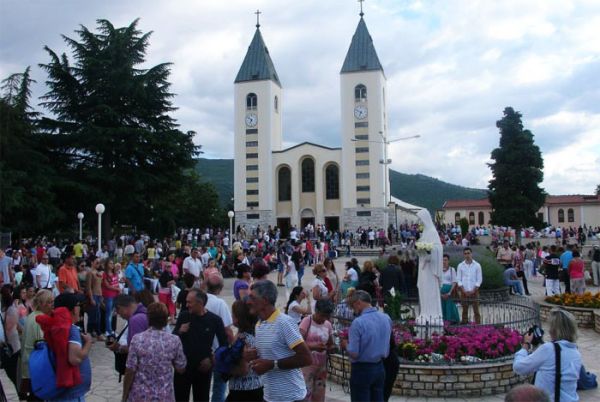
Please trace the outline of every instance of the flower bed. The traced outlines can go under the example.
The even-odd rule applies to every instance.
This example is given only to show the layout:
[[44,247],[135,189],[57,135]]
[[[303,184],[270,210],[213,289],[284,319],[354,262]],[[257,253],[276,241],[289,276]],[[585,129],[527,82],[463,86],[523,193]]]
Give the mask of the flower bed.
[[478,362],[506,357],[510,357],[519,349],[522,338],[518,331],[507,328],[499,328],[491,325],[487,326],[461,327],[453,328],[445,324],[444,334],[434,334],[427,340],[417,338],[412,327],[398,325],[393,328],[399,357],[408,362],[413,362],[447,364],[453,364],[457,362]]
[[574,307],[562,305],[552,304],[544,301],[540,301],[540,317],[544,322],[548,319],[550,312],[553,308],[559,307],[573,314],[577,323],[578,327],[585,328],[594,328],[595,324],[594,311],[596,311],[592,308],[580,307]]
[[582,295],[578,295],[571,293],[564,293],[559,295],[549,296],[544,299],[548,303],[557,305],[561,306],[589,308],[600,309],[600,292],[596,293],[595,295],[590,292],[586,292]]
[[[401,363],[393,389],[393,394],[398,395],[418,397],[448,397],[453,398],[478,397],[506,393],[513,387],[520,383],[530,382],[531,377],[522,377],[512,371],[512,359],[503,362],[487,363],[427,366]],[[340,384],[347,384],[350,374],[350,363],[345,356],[334,354],[329,356],[332,363],[328,365],[329,379]]]

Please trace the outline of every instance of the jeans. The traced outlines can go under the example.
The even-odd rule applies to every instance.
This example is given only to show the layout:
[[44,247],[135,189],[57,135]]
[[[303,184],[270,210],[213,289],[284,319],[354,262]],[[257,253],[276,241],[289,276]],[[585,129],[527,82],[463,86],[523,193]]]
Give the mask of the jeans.
[[213,375],[212,382],[213,380],[212,389],[212,393],[211,402],[225,402],[225,393],[227,386],[227,381],[223,381],[220,373],[213,371]]
[[523,292],[521,282],[520,280],[506,280],[505,283],[506,286],[508,286],[512,287],[513,291],[518,294],[523,296]]
[[350,386],[351,392],[351,402],[383,402],[384,398],[384,392],[385,372],[384,367],[382,362],[376,363],[352,363],[351,370]]
[[114,334],[114,331],[112,327],[112,314],[114,298],[108,298],[108,297],[104,299],[105,309],[105,329],[107,334]]
[[101,311],[100,307],[102,300],[102,295],[92,295],[95,303],[95,306],[90,305],[88,311],[88,332],[93,333],[94,331],[97,335],[101,335]]
[[298,285],[296,286],[301,286],[301,282],[302,278],[304,275],[304,265],[302,264],[300,264],[298,268]]

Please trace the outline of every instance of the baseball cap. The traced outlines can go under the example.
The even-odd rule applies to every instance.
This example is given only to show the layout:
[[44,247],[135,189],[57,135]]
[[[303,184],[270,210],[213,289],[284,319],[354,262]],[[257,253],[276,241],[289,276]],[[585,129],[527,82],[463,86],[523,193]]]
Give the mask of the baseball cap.
[[85,301],[85,297],[81,294],[71,293],[63,293],[55,298],[54,303],[55,308],[61,307],[65,307],[70,310],[73,310],[75,306],[80,305]]

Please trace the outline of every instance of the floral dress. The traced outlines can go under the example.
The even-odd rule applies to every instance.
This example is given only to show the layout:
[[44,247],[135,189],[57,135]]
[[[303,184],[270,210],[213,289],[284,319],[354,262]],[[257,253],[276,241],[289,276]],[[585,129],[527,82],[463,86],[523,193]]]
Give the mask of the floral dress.
[[134,402],[140,401],[165,402],[175,402],[175,396],[173,383],[174,373],[174,366],[180,369],[186,367],[187,361],[183,351],[182,344],[179,337],[162,330],[151,328],[134,336],[130,344],[126,367],[136,372],[134,378],[127,401]]

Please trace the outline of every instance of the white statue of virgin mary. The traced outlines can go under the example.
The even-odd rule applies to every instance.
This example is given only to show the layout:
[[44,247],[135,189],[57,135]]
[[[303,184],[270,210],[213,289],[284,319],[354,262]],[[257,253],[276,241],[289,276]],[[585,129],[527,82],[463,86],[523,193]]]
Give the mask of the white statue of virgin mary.
[[427,322],[430,326],[430,332],[440,332],[443,321],[440,290],[443,272],[442,264],[443,254],[443,247],[441,243],[439,235],[429,213],[426,209],[422,209],[417,214],[424,226],[423,232],[418,242],[428,243],[432,244],[432,248],[431,253],[419,252],[419,260],[417,285],[419,294],[420,313],[417,319],[417,324],[424,326]]

